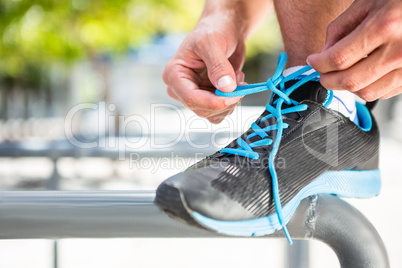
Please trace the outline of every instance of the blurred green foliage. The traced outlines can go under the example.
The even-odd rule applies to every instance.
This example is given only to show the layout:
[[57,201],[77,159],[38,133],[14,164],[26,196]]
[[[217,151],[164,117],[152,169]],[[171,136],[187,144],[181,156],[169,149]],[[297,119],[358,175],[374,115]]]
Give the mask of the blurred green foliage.
[[[96,57],[103,53],[117,55],[125,53],[128,48],[136,48],[149,41],[154,35],[175,32],[188,32],[193,28],[202,10],[203,0],[91,0],[72,0],[68,1],[52,0],[0,0],[0,81],[10,80],[32,86],[41,84],[41,73],[46,72],[51,65],[55,63],[68,64],[78,59]],[[257,35],[250,43],[250,55],[261,49],[266,50],[277,46],[278,27],[270,22],[271,18],[265,28],[265,35]]]
[[94,1],[84,0],[61,1],[57,0],[39,0],[35,1],[23,0],[9,0],[0,2],[0,34],[1,38],[0,47],[0,76],[15,78],[26,76],[45,67],[49,64],[56,62],[67,63],[82,57],[92,57],[104,52],[126,52],[128,47],[137,47],[145,42],[156,33],[164,33],[174,31],[189,31],[194,24],[203,6],[202,1],[193,1],[190,5],[184,0],[98,0]]

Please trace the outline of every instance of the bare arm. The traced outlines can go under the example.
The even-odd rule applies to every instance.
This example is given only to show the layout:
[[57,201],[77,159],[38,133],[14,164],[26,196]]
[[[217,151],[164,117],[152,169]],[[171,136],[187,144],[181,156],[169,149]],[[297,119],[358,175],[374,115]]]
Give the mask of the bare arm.
[[225,16],[232,17],[233,22],[237,24],[244,37],[247,38],[259,24],[267,14],[272,6],[272,1],[260,0],[217,0],[207,0],[203,11],[200,20],[202,20],[210,16]]

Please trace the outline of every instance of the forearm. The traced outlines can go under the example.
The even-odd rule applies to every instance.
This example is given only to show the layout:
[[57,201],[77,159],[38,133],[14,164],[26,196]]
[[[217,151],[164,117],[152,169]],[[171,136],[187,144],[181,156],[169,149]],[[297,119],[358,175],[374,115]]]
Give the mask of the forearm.
[[203,12],[200,19],[200,23],[203,23],[204,19],[210,17],[218,16],[227,20],[231,23],[235,24],[237,29],[242,36],[246,39],[253,31],[259,24],[266,15],[272,8],[272,0],[206,0]]

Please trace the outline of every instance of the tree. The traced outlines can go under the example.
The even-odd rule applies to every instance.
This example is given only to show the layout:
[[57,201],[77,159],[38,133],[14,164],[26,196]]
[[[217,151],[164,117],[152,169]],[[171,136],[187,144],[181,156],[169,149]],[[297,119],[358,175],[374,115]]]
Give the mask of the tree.
[[92,58],[106,52],[116,55],[126,52],[128,48],[134,48],[140,46],[149,40],[154,34],[175,31],[185,32],[192,28],[202,8],[202,1],[191,1],[191,5],[186,0],[172,0],[168,1],[158,0],[99,0],[95,1],[85,0],[60,1],[56,0],[44,0],[30,1],[24,0],[16,1],[9,0],[0,2],[0,34],[1,38],[0,47],[0,77],[28,82],[33,85],[38,82],[37,72],[56,62],[66,64],[81,58]]

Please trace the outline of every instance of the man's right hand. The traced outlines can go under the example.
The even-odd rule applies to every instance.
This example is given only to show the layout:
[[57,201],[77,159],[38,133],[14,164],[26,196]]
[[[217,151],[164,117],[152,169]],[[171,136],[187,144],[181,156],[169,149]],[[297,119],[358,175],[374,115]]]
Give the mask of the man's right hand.
[[170,96],[178,101],[201,117],[207,118],[212,123],[220,123],[227,115],[231,114],[235,107],[240,101],[241,97],[222,97],[216,96],[214,92],[216,88],[225,92],[233,92],[238,84],[244,84],[244,74],[241,69],[244,62],[245,52],[244,39],[239,28],[235,23],[236,20],[228,17],[218,15],[201,18],[195,29],[187,36],[174,56],[167,65],[164,71],[163,77],[164,81],[168,87],[167,91]]

